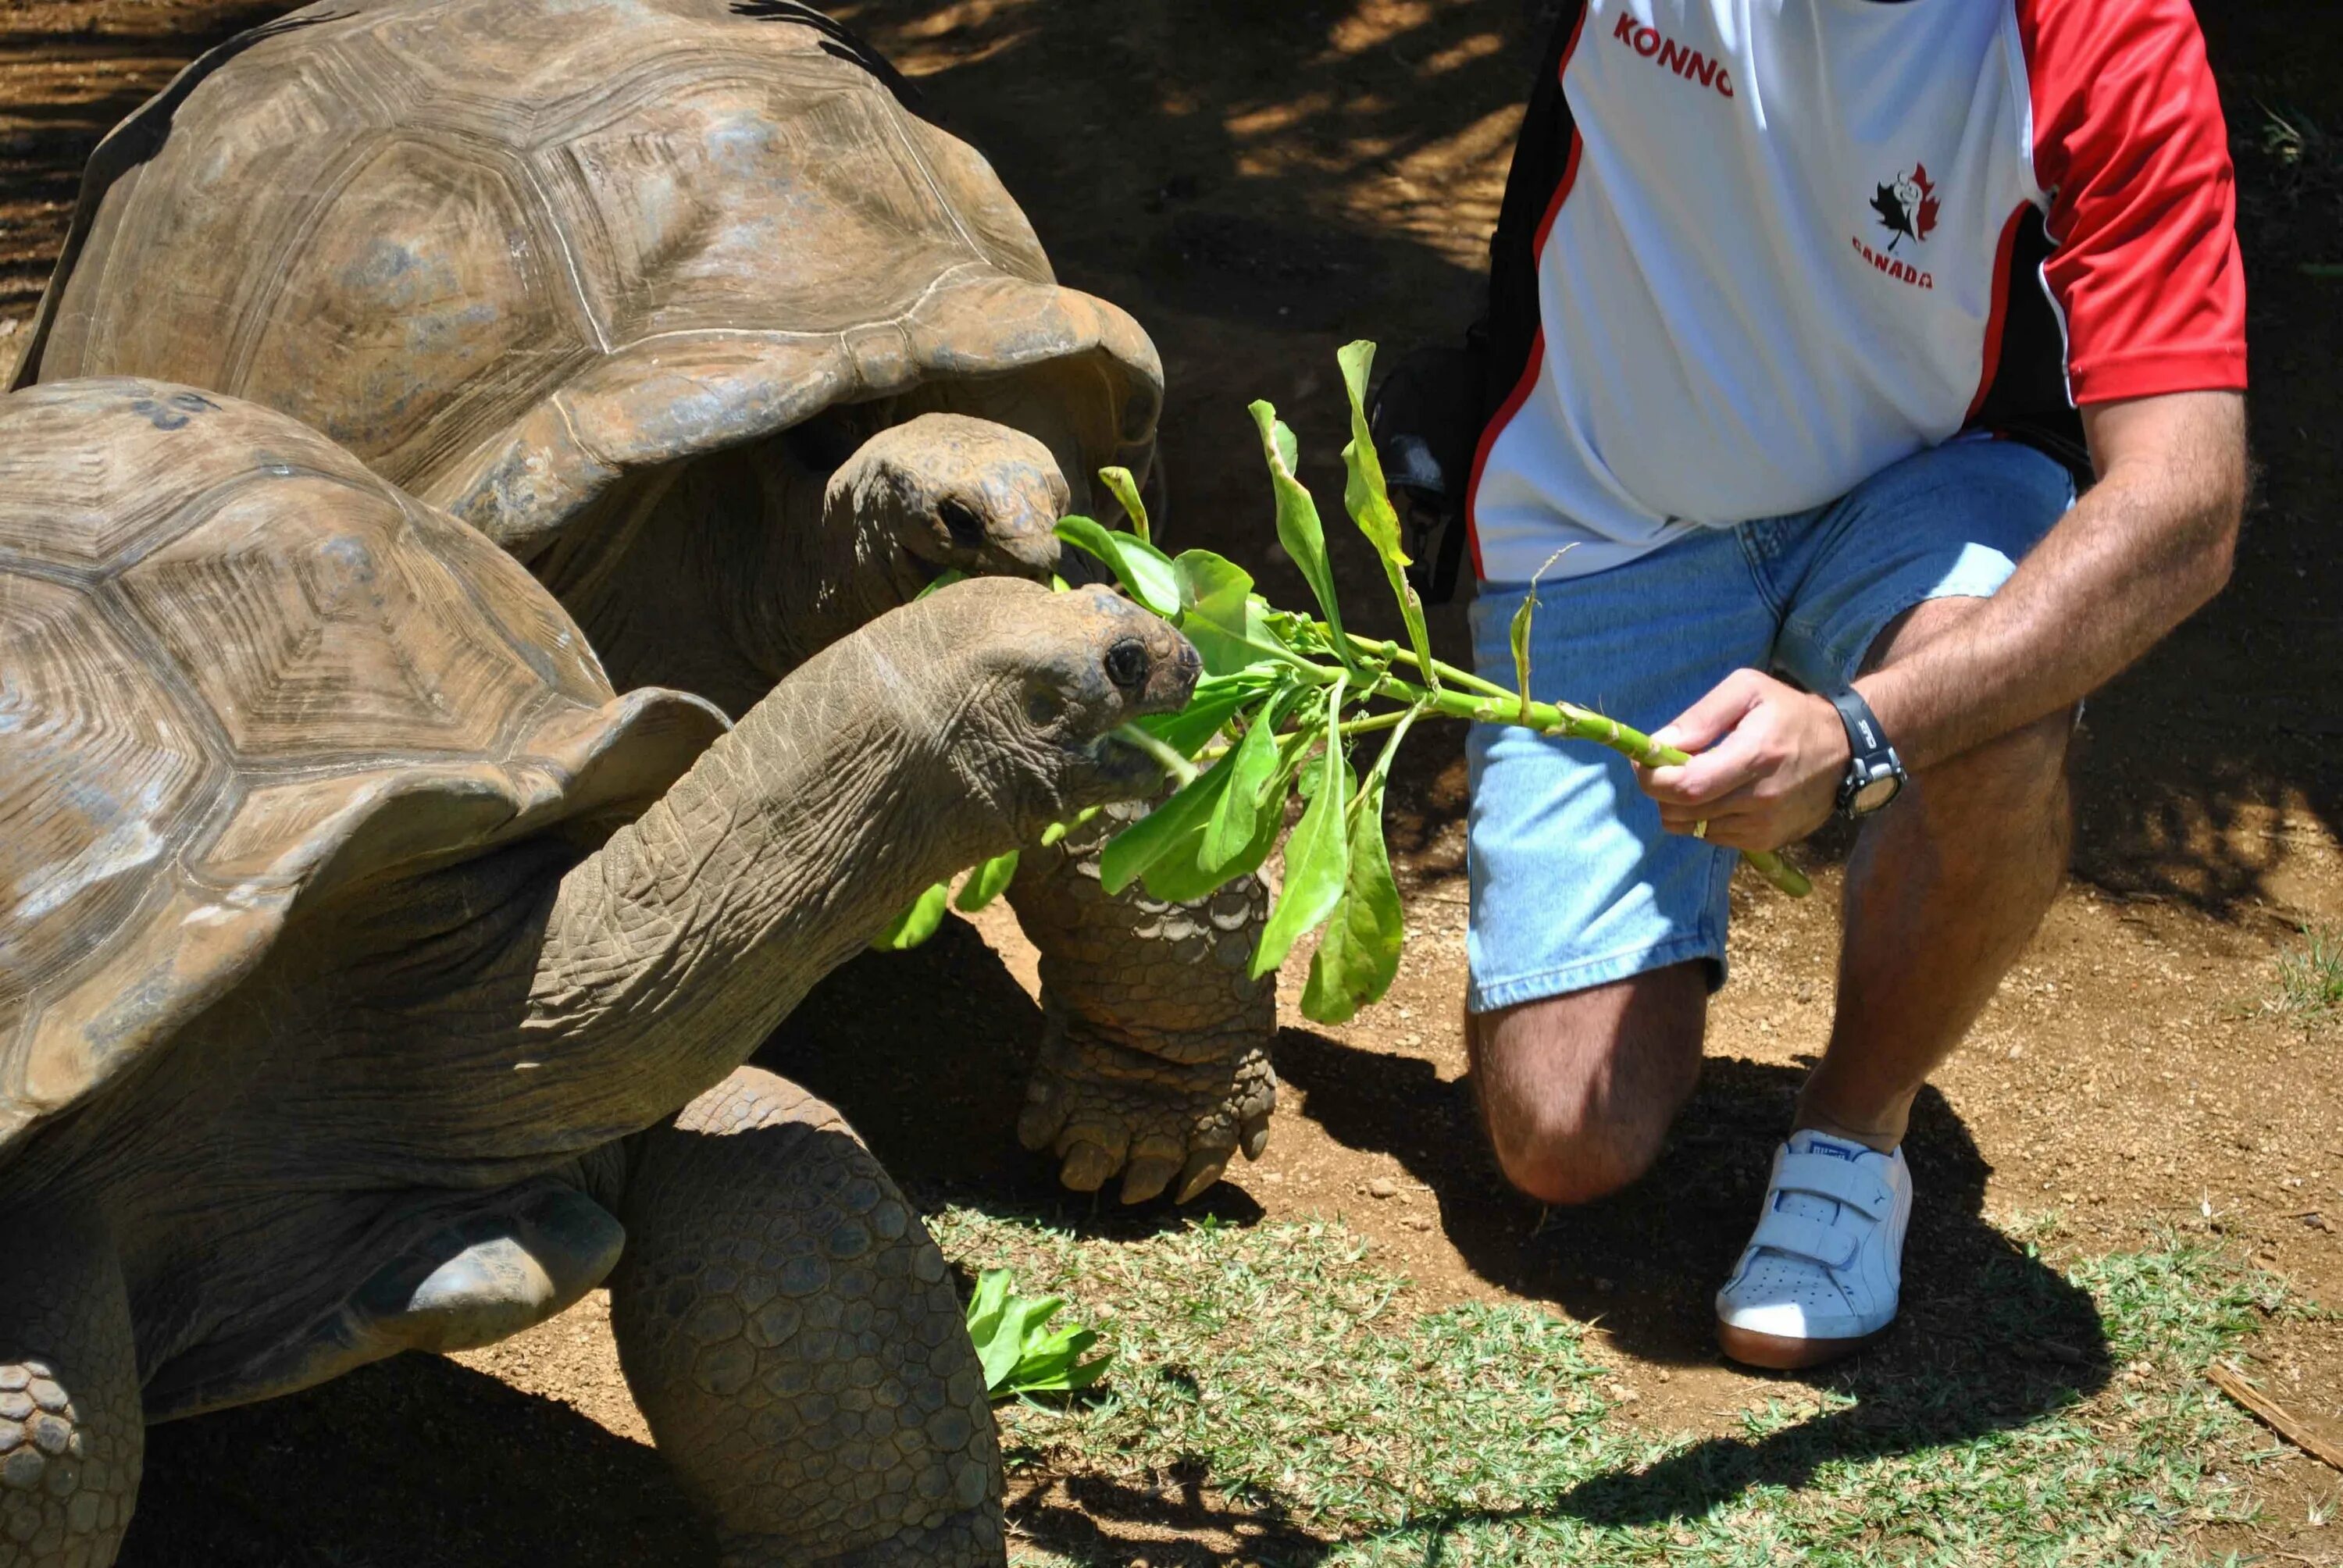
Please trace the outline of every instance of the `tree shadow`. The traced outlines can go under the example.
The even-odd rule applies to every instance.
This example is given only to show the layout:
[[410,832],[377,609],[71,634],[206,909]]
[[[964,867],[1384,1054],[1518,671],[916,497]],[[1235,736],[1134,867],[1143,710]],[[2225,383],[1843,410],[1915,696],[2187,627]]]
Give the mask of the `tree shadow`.
[[149,1429],[137,1511],[117,1563],[126,1568],[709,1568],[715,1550],[652,1448],[614,1435],[576,1411],[437,1357],[409,1353],[299,1394]]
[[[1628,1191],[1584,1209],[1544,1211],[1507,1189],[1486,1152],[1469,1082],[1442,1082],[1431,1062],[1365,1050],[1292,1028],[1279,1040],[1280,1072],[1307,1093],[1305,1114],[1344,1146],[1393,1155],[1433,1192],[1445,1234],[1478,1275],[1521,1297],[1554,1302],[1577,1320],[1596,1323],[1626,1355],[1664,1366],[1715,1363],[1712,1293],[1745,1244],[1804,1070],[1713,1057],[1654,1172]],[[1906,1146],[1921,1197],[1907,1242],[1904,1312],[1881,1345],[1839,1367],[1781,1377],[1786,1396],[1803,1385],[1854,1396],[1855,1406],[1763,1436],[1709,1438],[1646,1471],[1594,1479],[1554,1502],[1552,1510],[1599,1523],[1629,1523],[1697,1514],[1756,1485],[1800,1486],[1822,1463],[1898,1453],[2020,1427],[2097,1392],[2111,1375],[2111,1352],[2093,1299],[1983,1218],[1988,1167],[1959,1117],[1934,1090],[1923,1091]]]
[[1154,1489],[1088,1474],[1048,1478],[1021,1488],[1012,1480],[1007,1508],[1011,1524],[1025,1540],[1080,1564],[1122,1568],[1141,1553],[1151,1568],[1213,1568],[1234,1563],[1276,1564],[1278,1568],[1308,1568],[1329,1556],[1336,1545],[1291,1525],[1274,1510],[1215,1503],[1207,1491],[1209,1477],[1202,1470],[1188,1466]]

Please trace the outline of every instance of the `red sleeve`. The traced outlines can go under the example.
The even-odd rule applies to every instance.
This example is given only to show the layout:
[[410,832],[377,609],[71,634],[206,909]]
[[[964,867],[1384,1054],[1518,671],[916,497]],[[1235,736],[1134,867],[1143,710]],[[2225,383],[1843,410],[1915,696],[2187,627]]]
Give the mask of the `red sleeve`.
[[2187,0],[2016,0],[2031,86],[2036,182],[2052,197],[2047,226],[2056,246],[2045,276],[2067,318],[2069,381],[2078,405],[2191,390],[2243,389],[2247,384],[2244,276],[2235,233],[2235,190],[2226,126],[2202,37]]

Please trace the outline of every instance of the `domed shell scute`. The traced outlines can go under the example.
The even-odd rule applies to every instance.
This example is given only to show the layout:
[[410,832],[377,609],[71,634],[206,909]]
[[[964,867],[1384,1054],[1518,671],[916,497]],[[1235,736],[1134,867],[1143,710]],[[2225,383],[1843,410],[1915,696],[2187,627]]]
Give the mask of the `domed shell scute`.
[[656,689],[615,698],[578,629],[527,571],[468,528],[389,488],[346,453],[273,411],[167,385],[120,379],[46,385],[0,399],[0,1151],[26,1128],[78,1101],[238,980],[309,900],[547,830],[595,839],[664,790],[725,725],[703,702]]
[[229,782],[206,739],[207,724],[173,681],[155,681],[138,633],[78,585],[0,571],[0,997],[30,991],[88,957],[102,936],[128,921],[176,847],[215,814]]
[[186,522],[186,529],[121,574],[120,590],[220,722],[241,766],[282,769],[380,748],[393,737],[400,750],[477,753],[492,747],[530,709],[544,689],[541,676],[485,617],[452,617],[420,637],[412,628],[468,596],[460,578],[418,540],[407,511],[379,486],[338,476],[294,473],[236,487]]
[[1151,468],[1162,380],[1160,359],[1138,324],[1111,305],[1058,285],[1031,226],[982,156],[906,108],[887,69],[792,5],[736,0],[324,0],[216,49],[101,145],[17,384],[102,373],[164,376],[249,397],[318,425],[387,477],[532,558],[628,474],[767,437],[835,404],[911,394],[936,381],[1016,383],[1061,428],[1061,465],[1080,487],[1103,464]]
[[470,442],[474,430],[507,421],[545,394],[593,352],[589,328],[562,273],[561,245],[532,197],[528,176],[510,151],[488,143],[399,134],[380,138],[339,170],[314,223],[277,258],[277,292],[241,360],[238,381],[279,389],[272,402],[396,476],[426,470]]

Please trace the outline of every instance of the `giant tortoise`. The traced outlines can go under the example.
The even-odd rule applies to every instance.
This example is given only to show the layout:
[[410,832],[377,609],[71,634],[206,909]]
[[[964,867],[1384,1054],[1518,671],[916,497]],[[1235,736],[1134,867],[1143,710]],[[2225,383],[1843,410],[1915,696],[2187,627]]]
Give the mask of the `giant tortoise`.
[[[528,565],[584,628],[617,684],[682,687],[739,716],[802,658],[911,594],[944,567],[1045,578],[1059,556],[1051,525],[1069,508],[1099,510],[1091,476],[1108,463],[1152,476],[1162,370],[1144,331],[1114,306],[1059,285],[1033,230],[982,156],[904,106],[913,90],[843,28],[789,0],[327,0],[216,48],[100,145],[18,379],[151,375],[272,405],[331,436],[389,479],[473,524]],[[1098,829],[1027,859],[1009,898],[1042,956],[1045,1032],[1021,1132],[1082,1191],[1121,1173],[1126,1201],[1209,1186],[1240,1144],[1258,1154],[1273,1102],[1273,989],[1247,970],[1267,896],[1253,877],[1184,908],[1101,892]]]
[[101,378],[0,397],[0,1565],[72,1568],[111,1562],[139,1478],[143,1424],[297,1390],[403,1350],[478,1346],[544,1320],[609,1276],[616,1337],[633,1396],[734,1565],[1001,1563],[1000,1462],[980,1372],[941,1257],[890,1181],[833,1112],[744,1060],[821,974],[863,947],[917,890],[1086,807],[1151,789],[1154,768],[1111,732],[1187,699],[1196,658],[1169,628],[1108,592],[990,579],[955,585],[831,644],[730,725],[699,699],[652,688],[616,696],[578,628],[538,583],[474,531],[390,487],[347,454],[280,414],[179,387]]

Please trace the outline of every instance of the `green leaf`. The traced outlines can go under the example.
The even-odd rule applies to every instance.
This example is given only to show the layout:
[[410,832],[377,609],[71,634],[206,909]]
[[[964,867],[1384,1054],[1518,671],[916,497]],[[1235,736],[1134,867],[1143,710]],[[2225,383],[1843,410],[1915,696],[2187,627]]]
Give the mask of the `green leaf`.
[[1534,580],[1511,622],[1510,639],[1522,709],[1523,722],[1526,723],[1531,701],[1531,665],[1529,645],[1536,603],[1536,587]]
[[914,603],[967,578],[967,573],[958,568],[947,568],[940,571],[915,598]]
[[1012,1277],[1011,1270],[993,1269],[981,1271],[967,1312],[967,1324],[972,1339],[980,1346],[997,1334],[1001,1312],[1008,1299]]
[[926,890],[913,904],[898,916],[871,945],[876,950],[885,951],[908,950],[922,944],[933,936],[942,921],[950,894],[949,884],[941,882]]
[[1119,894],[1154,866],[1185,845],[1184,854],[1191,857],[1231,776],[1227,757],[1109,840],[1101,856],[1101,882],[1108,894]]
[[[1388,859],[1383,819],[1387,759],[1371,771],[1349,813],[1349,864],[1343,893],[1312,960],[1302,1000],[1303,1016],[1320,1023],[1337,1024],[1348,1021],[1363,1007],[1383,998],[1397,973],[1405,939],[1404,910]],[[1385,750],[1386,759],[1393,753],[1402,727]]]
[[1192,757],[1220,733],[1236,713],[1271,690],[1290,670],[1290,667],[1264,662],[1227,676],[1208,677],[1198,683],[1186,707],[1175,714],[1147,716],[1134,722],[1184,756]]
[[1282,547],[1299,568],[1315,597],[1346,664],[1350,662],[1347,639],[1343,637],[1339,600],[1325,547],[1322,525],[1313,498],[1295,476],[1299,447],[1292,431],[1278,419],[1272,404],[1257,400],[1250,406],[1270,468],[1275,502],[1275,526]]
[[1116,466],[1101,468],[1098,476],[1125,511],[1131,521],[1132,533],[1143,543],[1152,544],[1150,518],[1134,477],[1127,468]]
[[1059,520],[1055,527],[1057,537],[1104,562],[1135,600],[1159,616],[1171,618],[1181,611],[1181,597],[1172,562],[1141,537],[1111,529],[1086,517],[1070,516]]
[[1327,706],[1324,750],[1320,775],[1309,805],[1286,844],[1284,886],[1261,936],[1251,970],[1255,979],[1277,970],[1301,938],[1328,918],[1342,897],[1347,878],[1349,852],[1344,808],[1349,792],[1342,738],[1337,729],[1342,707],[1342,683],[1338,678]]
[[1299,662],[1266,625],[1263,602],[1252,592],[1252,578],[1239,567],[1212,552],[1192,548],[1172,562],[1178,581],[1179,627],[1198,650],[1207,676],[1232,675],[1272,658],[1290,665]]
[[1258,836],[1258,825],[1269,787],[1278,771],[1280,751],[1273,731],[1274,699],[1259,713],[1231,756],[1232,782],[1217,802],[1200,852],[1200,863],[1206,870],[1215,870],[1232,863]]
[[979,865],[968,879],[955,902],[955,907],[964,912],[974,913],[985,908],[1001,894],[1014,879],[1021,859],[1019,851],[1011,851]]
[[1404,575],[1410,561],[1403,549],[1398,516],[1392,503],[1370,427],[1364,403],[1376,345],[1361,339],[1343,347],[1337,356],[1350,407],[1352,437],[1342,452],[1347,471],[1344,502],[1352,518],[1377,551],[1410,634],[1411,642],[1428,680],[1438,687],[1422,603]]
[[1062,1297],[1028,1298],[1014,1295],[1008,1270],[984,1270],[967,1311],[967,1326],[986,1379],[988,1396],[997,1399],[1021,1394],[1071,1392],[1094,1384],[1113,1359],[1109,1354],[1083,1363],[1080,1359],[1099,1342],[1094,1331],[1070,1325],[1051,1332],[1046,1326],[1064,1307]]

